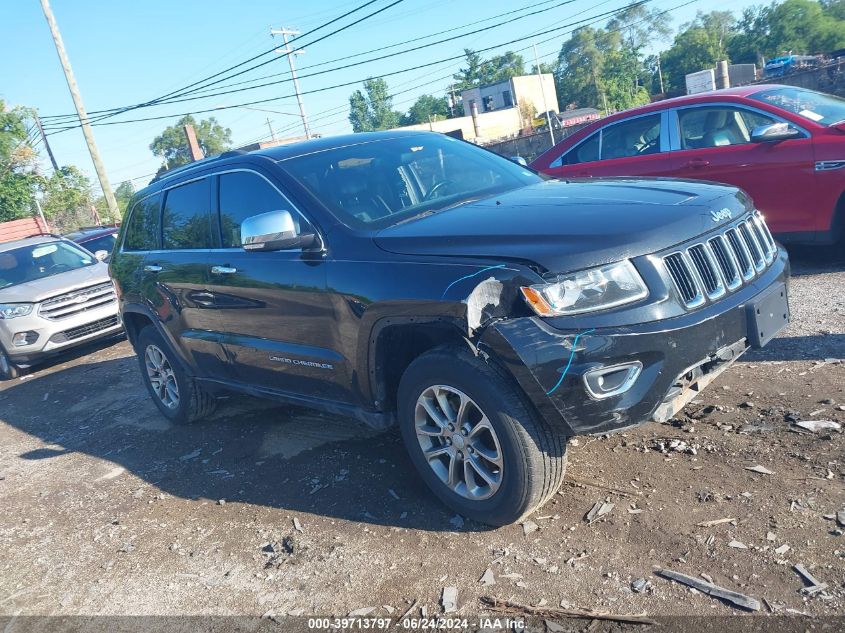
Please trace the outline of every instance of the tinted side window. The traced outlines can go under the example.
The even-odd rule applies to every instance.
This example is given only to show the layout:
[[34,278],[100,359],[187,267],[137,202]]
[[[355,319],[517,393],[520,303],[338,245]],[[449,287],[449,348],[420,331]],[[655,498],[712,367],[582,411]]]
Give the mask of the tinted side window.
[[162,249],[204,249],[212,247],[209,213],[209,182],[207,178],[167,190],[162,216]]
[[653,154],[660,152],[661,115],[658,113],[653,115],[643,116],[609,126],[603,129],[601,149],[601,160]]
[[599,146],[600,132],[597,132],[552,163],[549,167],[556,167],[566,165],[572,165],[599,160]]
[[96,253],[97,251],[104,250],[111,253],[114,247],[115,239],[114,234],[109,234],[104,236],[91,240],[85,242],[81,245],[87,250],[92,253]]
[[135,204],[131,211],[124,240],[124,249],[128,251],[158,250],[159,221],[160,211],[160,195],[154,195]]
[[251,216],[271,211],[287,210],[296,215],[290,203],[285,200],[273,186],[257,174],[248,172],[233,172],[219,175],[219,195],[220,225],[223,248],[241,247],[240,226],[243,220]]

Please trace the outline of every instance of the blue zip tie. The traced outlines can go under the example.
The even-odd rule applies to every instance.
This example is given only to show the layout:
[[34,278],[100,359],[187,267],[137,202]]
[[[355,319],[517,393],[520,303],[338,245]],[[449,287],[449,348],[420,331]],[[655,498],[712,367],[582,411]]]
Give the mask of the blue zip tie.
[[555,392],[561,385],[571,366],[576,350],[577,344],[581,336],[595,331],[595,328],[591,328],[576,335],[573,341],[570,356],[566,365],[556,385],[545,394],[548,396]]
[[490,270],[505,268],[508,264],[499,264],[501,265],[490,266],[482,269],[473,273],[460,278],[456,280],[449,284],[441,295],[441,299],[443,299],[447,293],[453,286],[462,281],[476,276]]

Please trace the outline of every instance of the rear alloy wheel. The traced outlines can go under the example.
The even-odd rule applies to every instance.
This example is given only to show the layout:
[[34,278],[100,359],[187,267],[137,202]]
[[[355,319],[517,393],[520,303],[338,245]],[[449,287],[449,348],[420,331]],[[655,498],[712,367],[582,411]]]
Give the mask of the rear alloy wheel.
[[563,479],[566,463],[566,438],[550,429],[529,404],[520,390],[503,371],[463,349],[443,347],[425,353],[410,364],[401,379],[397,396],[399,428],[410,458],[424,482],[441,501],[464,517],[492,525],[504,525],[518,521],[544,503],[557,491]]
[[10,358],[1,345],[0,348],[0,380],[11,380],[20,376],[20,368],[12,362]]
[[177,409],[180,403],[178,384],[172,366],[164,353],[155,344],[149,344],[145,350],[144,359],[147,375],[154,392],[158,397],[162,404],[169,409]]
[[189,423],[207,416],[214,411],[216,401],[212,395],[205,390],[189,375],[185,372],[156,328],[151,325],[140,331],[135,346],[143,379],[159,411],[167,418],[175,423]]

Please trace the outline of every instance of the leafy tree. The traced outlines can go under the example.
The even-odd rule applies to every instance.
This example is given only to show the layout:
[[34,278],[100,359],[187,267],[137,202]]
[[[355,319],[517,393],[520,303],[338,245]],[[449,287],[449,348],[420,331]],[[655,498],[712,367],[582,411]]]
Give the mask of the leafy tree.
[[469,49],[465,49],[466,63],[466,68],[462,68],[452,77],[455,81],[454,88],[457,92],[480,86],[504,81],[513,77],[525,74],[525,64],[522,56],[512,51],[507,51],[503,54],[494,56],[485,62],[479,54]]
[[718,61],[729,59],[727,49],[735,22],[732,12],[714,11],[707,14],[699,13],[695,20],[682,26],[671,47],[661,55],[661,65],[668,90],[684,90],[686,74],[714,67]]
[[43,181],[43,190],[42,209],[49,222],[61,232],[66,232],[91,223],[93,219],[91,209],[93,202],[92,185],[87,176],[74,166],[64,166]]
[[349,120],[355,133],[389,129],[398,127],[401,114],[393,110],[392,101],[392,96],[389,95],[387,82],[381,78],[364,80],[364,92],[357,90],[349,97],[350,109]]
[[638,54],[642,49],[658,40],[665,40],[671,33],[668,14],[657,9],[650,9],[640,2],[633,2],[607,23],[607,30],[619,32],[626,46],[633,52]]
[[28,142],[27,120],[34,116],[33,112],[26,108],[18,107],[7,109],[5,102],[0,99],[0,222],[28,217],[32,214],[32,200],[42,180],[36,171],[36,163],[37,155]]
[[114,194],[117,202],[121,217],[124,216],[130,201],[136,190],[131,181],[125,181],[120,183],[114,191]]
[[400,122],[401,125],[410,125],[426,123],[449,118],[450,112],[447,97],[435,97],[431,95],[421,95],[411,107],[408,112],[401,117]]
[[160,135],[155,138],[149,147],[153,154],[162,158],[164,162],[160,172],[193,162],[185,135],[184,125],[193,125],[198,143],[205,156],[211,156],[219,154],[229,149],[232,141],[230,129],[222,127],[213,116],[198,123],[190,114],[181,119],[174,125],[167,127]]

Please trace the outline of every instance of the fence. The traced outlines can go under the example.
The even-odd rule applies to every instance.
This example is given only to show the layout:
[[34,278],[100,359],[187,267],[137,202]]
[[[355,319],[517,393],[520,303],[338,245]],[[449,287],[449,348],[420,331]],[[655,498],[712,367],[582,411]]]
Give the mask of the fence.
[[[530,162],[552,146],[551,140],[548,130],[529,135],[521,136],[491,144],[483,145],[488,149],[506,157],[519,156]],[[555,141],[559,142],[566,137],[585,127],[586,123],[566,127],[555,131]]]

